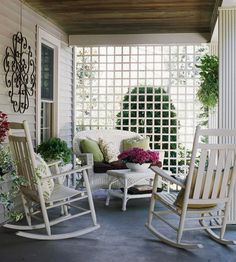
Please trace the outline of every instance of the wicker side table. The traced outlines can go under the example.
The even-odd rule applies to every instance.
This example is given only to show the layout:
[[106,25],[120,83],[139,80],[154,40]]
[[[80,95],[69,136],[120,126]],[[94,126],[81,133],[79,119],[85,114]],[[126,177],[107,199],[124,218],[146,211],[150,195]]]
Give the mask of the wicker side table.
[[[122,199],[122,211],[126,211],[126,207],[127,201],[131,199],[144,198],[151,197],[151,194],[128,194],[128,190],[129,188],[142,183],[148,184],[148,180],[154,178],[154,172],[150,169],[148,168],[147,170],[139,172],[130,170],[131,169],[119,170],[111,170],[107,171],[107,173],[109,177],[109,183],[107,195],[106,204],[108,207],[110,199],[110,196],[113,196],[118,197]],[[124,188],[124,192],[115,190],[112,189],[112,185],[119,181],[122,184]]]

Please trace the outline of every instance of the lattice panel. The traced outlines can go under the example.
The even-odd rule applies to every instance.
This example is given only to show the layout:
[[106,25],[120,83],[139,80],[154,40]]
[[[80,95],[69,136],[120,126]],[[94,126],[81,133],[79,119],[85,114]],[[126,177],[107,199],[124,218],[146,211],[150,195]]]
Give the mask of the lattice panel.
[[93,129],[116,128],[137,132],[145,136],[149,136],[151,140],[150,146],[154,149],[158,148],[166,150],[166,156],[165,167],[176,171],[180,164],[187,164],[186,151],[191,150],[195,128],[198,122],[198,116],[200,112],[200,106],[196,99],[196,92],[199,85],[199,76],[195,66],[201,54],[207,51],[207,47],[203,45],[149,45],[145,46],[135,46],[79,47],[76,50],[77,64],[76,115],[76,125],[79,130],[88,129]]

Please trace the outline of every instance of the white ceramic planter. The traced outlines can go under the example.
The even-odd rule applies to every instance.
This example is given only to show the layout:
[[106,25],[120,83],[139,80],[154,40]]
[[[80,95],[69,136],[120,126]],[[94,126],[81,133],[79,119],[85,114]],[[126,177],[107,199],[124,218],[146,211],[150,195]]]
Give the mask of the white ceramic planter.
[[146,163],[142,164],[134,163],[127,162],[126,165],[128,168],[134,171],[143,171],[147,170],[150,166],[150,163]]

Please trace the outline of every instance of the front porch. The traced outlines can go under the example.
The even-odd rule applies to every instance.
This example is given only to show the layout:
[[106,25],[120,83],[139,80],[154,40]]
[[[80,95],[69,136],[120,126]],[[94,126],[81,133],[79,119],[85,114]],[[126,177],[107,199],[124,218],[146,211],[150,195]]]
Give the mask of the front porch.
[[[12,45],[12,35],[19,31],[26,37],[31,47],[36,70],[35,74],[36,80],[32,95],[28,95],[30,105],[24,113],[17,112],[10,100],[4,68],[0,68],[1,77],[0,96],[0,110],[7,114],[9,122],[21,122],[27,119],[35,148],[50,137],[57,137],[65,141],[70,149],[73,145],[73,140],[78,132],[84,130],[117,129],[131,131],[150,139],[150,149],[165,151],[164,169],[185,177],[188,173],[195,128],[198,124],[206,121],[209,128],[236,128],[235,113],[236,108],[235,101],[236,35],[234,21],[236,17],[236,2],[228,0],[220,1],[187,1],[181,4],[176,1],[168,1],[169,5],[156,1],[133,3],[116,3],[104,4],[89,1],[35,1],[3,0],[0,5],[3,11],[1,32],[0,51],[3,62],[6,55],[6,47]],[[194,261],[234,261],[236,248],[217,244],[202,231],[185,232],[184,240],[203,243],[204,249],[189,251],[176,249],[157,241],[146,229],[144,225],[147,221],[150,199],[134,199],[128,202],[126,212],[121,212],[121,199],[111,198],[110,207],[105,206],[107,191],[102,187],[92,193],[100,229],[82,237],[56,241],[37,241],[17,237],[11,230],[0,228],[1,260],[6,261],[99,261]],[[204,54],[219,56],[219,95],[217,105],[208,111],[208,116],[198,117],[202,112],[202,106],[197,97],[197,92],[201,83],[199,72],[196,66]],[[235,240],[236,208],[235,193],[231,206],[227,237]],[[62,232],[87,225],[88,221],[84,218],[72,221],[69,225],[65,223],[60,224],[55,228],[55,232]],[[0,205],[0,222],[3,223],[9,218],[5,215],[3,205]],[[170,235],[171,229],[164,227],[160,229],[164,235]],[[70,163],[74,166],[77,160],[73,157]],[[158,203],[157,208],[162,210],[163,206]],[[129,8],[135,12],[128,12]]]

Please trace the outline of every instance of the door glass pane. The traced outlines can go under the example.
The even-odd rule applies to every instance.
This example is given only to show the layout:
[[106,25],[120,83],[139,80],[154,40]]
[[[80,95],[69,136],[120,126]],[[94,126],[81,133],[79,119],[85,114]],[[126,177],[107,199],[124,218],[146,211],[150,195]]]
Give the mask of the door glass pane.
[[42,43],[41,50],[41,97],[42,99],[53,100],[53,75],[54,67],[53,69],[54,54],[54,50],[51,48],[43,44]]
[[52,108],[53,104],[48,102],[42,102],[41,105],[41,133],[40,131],[41,137],[41,143],[47,141],[51,136],[52,138],[52,118],[53,112]]

